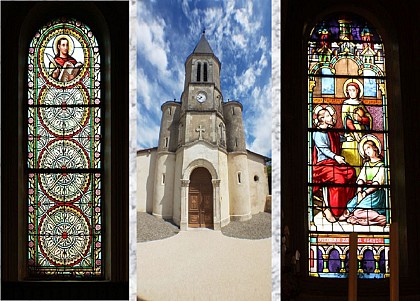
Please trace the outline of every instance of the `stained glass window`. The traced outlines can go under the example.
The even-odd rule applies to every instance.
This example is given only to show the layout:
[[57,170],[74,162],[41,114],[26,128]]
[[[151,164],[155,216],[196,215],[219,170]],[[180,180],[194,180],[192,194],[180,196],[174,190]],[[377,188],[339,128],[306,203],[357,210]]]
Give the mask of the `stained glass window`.
[[97,41],[90,28],[78,20],[67,18],[60,18],[50,22],[36,32],[29,46],[28,56],[27,135],[27,210],[28,214],[27,225],[28,236],[27,247],[27,264],[29,278],[42,279],[48,278],[59,279],[95,278],[103,276],[102,243],[102,158],[102,104],[101,100],[100,53]]
[[388,121],[385,66],[385,52],[381,37],[370,23],[358,16],[351,14],[335,14],[318,23],[312,30],[308,43],[308,208],[309,246],[309,274],[318,277],[348,277],[349,233],[358,231],[358,278],[380,278],[389,277],[389,231],[391,220],[390,175],[388,141]]

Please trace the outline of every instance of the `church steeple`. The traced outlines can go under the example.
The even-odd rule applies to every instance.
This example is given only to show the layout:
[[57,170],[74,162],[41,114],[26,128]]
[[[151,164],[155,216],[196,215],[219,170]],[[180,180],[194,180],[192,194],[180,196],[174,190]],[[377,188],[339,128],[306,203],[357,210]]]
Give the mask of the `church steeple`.
[[214,53],[207,39],[204,31],[203,31],[200,39],[193,51],[188,57],[185,63],[186,72],[185,85],[186,89],[190,83],[211,83],[215,84],[216,88],[220,90],[220,72],[221,64],[219,60]]
[[212,54],[214,55],[213,51],[210,46],[210,45],[205,36],[205,31],[203,31],[200,40],[196,46],[193,52],[195,54]]
[[181,96],[180,128],[182,129],[179,135],[179,144],[184,145],[198,141],[202,141],[225,148],[225,126],[223,118],[223,110],[222,106],[223,98],[220,86],[220,70],[221,66],[220,62],[213,52],[207,39],[204,30],[200,38],[193,51],[188,57],[185,63],[185,79],[184,90]]

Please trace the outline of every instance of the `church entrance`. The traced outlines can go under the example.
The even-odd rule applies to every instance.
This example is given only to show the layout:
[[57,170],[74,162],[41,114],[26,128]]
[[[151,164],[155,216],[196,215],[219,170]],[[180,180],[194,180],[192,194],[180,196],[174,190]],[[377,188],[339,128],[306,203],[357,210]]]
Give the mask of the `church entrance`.
[[190,177],[189,193],[188,200],[188,226],[194,228],[206,227],[207,228],[213,228],[213,194],[212,179],[210,174],[207,169],[201,167],[194,169]]

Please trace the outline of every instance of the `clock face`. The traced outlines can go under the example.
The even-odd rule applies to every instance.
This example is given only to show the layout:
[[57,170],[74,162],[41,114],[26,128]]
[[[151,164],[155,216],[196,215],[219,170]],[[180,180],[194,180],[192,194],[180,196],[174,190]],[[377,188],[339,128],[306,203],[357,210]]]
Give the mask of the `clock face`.
[[199,92],[196,97],[196,100],[201,103],[205,102],[206,100],[206,94],[203,92]]

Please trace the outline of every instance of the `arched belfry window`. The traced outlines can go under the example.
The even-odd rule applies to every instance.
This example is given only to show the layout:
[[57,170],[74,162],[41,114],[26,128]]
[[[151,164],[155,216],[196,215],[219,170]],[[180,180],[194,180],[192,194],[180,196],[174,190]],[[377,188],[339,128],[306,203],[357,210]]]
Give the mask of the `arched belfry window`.
[[388,109],[386,87],[385,51],[381,37],[372,24],[357,15],[345,13],[339,13],[326,17],[315,25],[308,40],[308,104],[307,108],[308,124],[307,146],[308,152],[308,182],[309,274],[318,277],[346,277],[348,271],[349,233],[358,231],[358,275],[362,278],[382,278],[389,277],[389,232],[391,220],[390,175],[388,140]]
[[200,82],[201,80],[201,64],[199,61],[197,64],[197,71],[196,78],[197,82]]
[[27,197],[26,210],[28,215],[27,222],[27,273],[30,278],[97,278],[103,276],[102,228],[102,182],[103,178],[102,159],[102,113],[100,61],[100,46],[90,28],[78,20],[69,18],[60,18],[53,20],[37,30],[29,46],[27,59],[28,67],[28,87],[26,112],[27,120],[27,171],[25,175],[27,183]]
[[208,64],[205,62],[203,66],[203,78],[204,82],[207,82],[208,80]]

